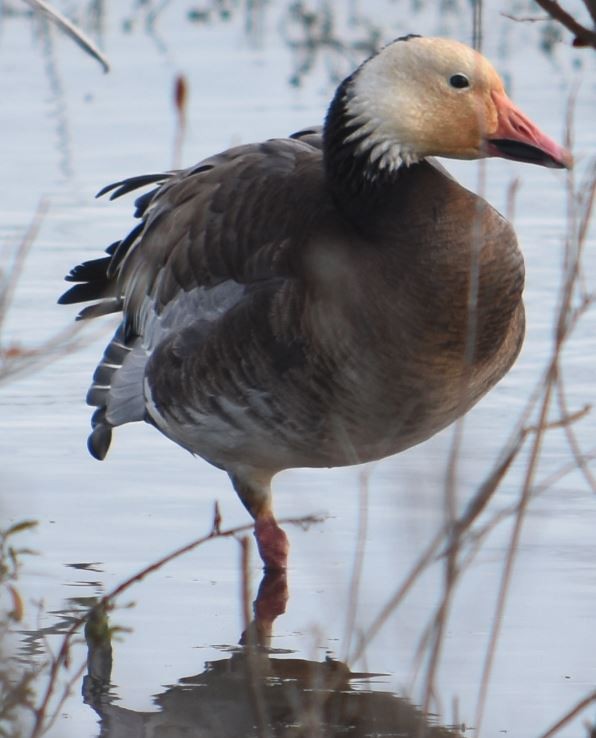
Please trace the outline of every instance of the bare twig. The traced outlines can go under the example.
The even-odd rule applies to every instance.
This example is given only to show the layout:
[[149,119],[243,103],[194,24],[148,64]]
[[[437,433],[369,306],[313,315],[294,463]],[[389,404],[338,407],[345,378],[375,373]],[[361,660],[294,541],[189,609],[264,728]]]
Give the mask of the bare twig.
[[367,646],[377,635],[391,614],[400,604],[423,571],[433,562],[438,549],[444,538],[445,533],[442,528],[435,536],[395,592],[385,604],[378,615],[360,637],[358,643],[349,660],[353,664],[363,657]]
[[[583,453],[576,435],[570,423],[564,423],[564,429],[568,444],[576,462],[577,466],[581,471],[592,491],[596,494],[596,479],[591,472],[585,460]],[[557,399],[560,410],[565,415],[569,415],[567,403],[565,387],[562,376],[561,369],[559,369],[556,388],[557,388]],[[592,406],[585,406],[581,412],[582,417],[588,414]]]
[[176,115],[176,129],[174,145],[173,164],[174,169],[180,168],[182,160],[182,152],[186,129],[187,116],[188,94],[188,83],[185,75],[180,74],[175,78],[174,90],[174,104]]
[[358,606],[358,600],[363,567],[366,538],[368,523],[368,471],[366,468],[359,476],[359,506],[358,527],[352,572],[349,591],[345,633],[345,658],[347,658],[350,650],[356,622]]
[[[27,257],[38,234],[48,210],[49,202],[45,197],[39,201],[37,208],[25,233],[15,250],[11,265],[0,272],[0,383],[31,370],[39,368],[75,349],[82,343],[78,335],[82,329],[82,324],[70,326],[57,332],[38,345],[31,347],[14,342],[5,343],[2,336],[4,323],[9,313],[17,286],[23,270]],[[89,336],[89,341],[95,336]]]
[[502,12],[499,14],[503,17],[516,22],[526,23],[543,22],[552,20],[550,16],[520,16],[514,15],[506,12]]
[[[553,18],[574,34],[575,38],[574,45],[588,46],[596,48],[596,32],[587,28],[581,24],[554,0],[534,0],[541,7]],[[594,10],[590,6],[594,4],[590,0],[590,4],[586,3],[594,19]]]
[[243,632],[248,630],[251,619],[250,611],[252,598],[250,588],[250,577],[249,573],[250,567],[250,542],[247,536],[240,537],[241,555],[241,586],[242,622]]
[[12,267],[4,276],[0,271],[0,322],[0,337],[2,330],[3,322],[9,310],[19,278],[22,272],[29,251],[38,234],[43,221],[47,213],[49,205],[49,200],[45,197],[40,199],[32,219],[24,235],[16,249]]
[[105,333],[105,328],[86,335],[84,339],[78,335],[83,331],[84,325],[79,322],[56,333],[42,343],[32,348],[24,347],[20,345],[13,345],[6,347],[0,345],[0,384],[18,375],[40,368],[80,347],[98,335]]
[[[485,508],[515,459],[522,449],[527,435],[538,432],[538,427],[520,425],[513,434],[497,464],[459,518],[452,523],[452,528],[442,526],[406,577],[365,632],[361,635],[358,644],[348,660],[353,663],[362,657],[367,646],[376,636],[390,615],[400,604],[423,571],[439,557],[451,555],[455,542],[460,546],[464,541],[463,535],[467,532],[466,543],[473,542],[484,536],[501,520],[519,512],[519,502],[496,515],[493,520],[478,532],[470,533],[471,526]],[[568,417],[544,424],[543,431],[557,428],[581,418],[589,411],[587,407]],[[541,488],[554,483],[560,477],[576,468],[574,462],[571,466],[567,465],[559,473],[558,477],[541,482]],[[523,423],[535,401],[533,396],[522,418]],[[443,551],[439,553],[439,548],[447,536],[447,543]]]
[[567,724],[576,717],[586,708],[591,704],[596,702],[596,691],[593,691],[580,701],[573,707],[559,720],[553,726],[540,736],[540,738],[552,738]]
[[[536,473],[545,432],[549,429],[548,416],[553,394],[560,381],[560,361],[563,349],[575,324],[573,320],[574,313],[573,302],[581,274],[580,263],[584,245],[583,238],[578,239],[576,208],[577,194],[574,186],[573,171],[569,171],[567,177],[568,208],[567,217],[567,237],[565,243],[564,275],[555,325],[553,352],[546,371],[538,422],[534,432],[534,436],[504,567],[502,573],[494,616],[482,674],[476,711],[475,728],[480,732],[490,677],[500,631],[514,563],[517,553],[526,510],[534,489],[534,478]],[[571,145],[571,113],[572,105],[570,105],[567,123],[567,140]],[[583,458],[581,450],[576,448],[576,461]]]
[[558,354],[561,345],[557,343],[556,352],[549,371],[539,417],[538,430],[535,434],[526,471],[518,508],[498,591],[497,602],[481,679],[476,716],[474,723],[477,731],[480,733],[490,677],[502,624],[503,616],[514,564],[519,545],[522,529],[540,454],[550,406],[554,383],[556,379]]
[[107,59],[86,34],[63,15],[59,11],[44,0],[23,0],[33,9],[43,14],[69,36],[85,51],[98,61],[102,67],[104,72],[108,72],[110,68]]
[[[220,529],[214,525],[209,533],[177,549],[141,570],[123,582],[108,594],[103,597],[101,601],[107,606],[117,597],[134,584],[140,581],[150,574],[160,569],[167,564],[211,540],[222,538],[238,537],[239,535],[252,530],[254,526],[250,523],[225,530]],[[306,526],[320,522],[320,518],[314,515],[302,516],[304,517],[282,519],[277,522],[281,525],[290,524]]]
[[584,0],[584,4],[585,4],[588,10],[595,25],[596,25],[596,0]]
[[521,184],[521,178],[517,177],[512,179],[507,190],[506,218],[513,224],[515,217],[515,207],[517,195]]

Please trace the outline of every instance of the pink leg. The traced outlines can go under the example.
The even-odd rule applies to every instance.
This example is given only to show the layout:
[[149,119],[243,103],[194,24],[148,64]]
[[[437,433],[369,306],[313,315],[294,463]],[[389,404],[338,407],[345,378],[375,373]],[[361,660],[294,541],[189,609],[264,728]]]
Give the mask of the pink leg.
[[229,472],[232,483],[241,500],[255,521],[255,535],[259,552],[266,571],[276,571],[285,570],[287,566],[289,543],[285,532],[279,527],[272,512],[271,489],[271,481],[272,475],[271,471],[245,466],[241,466],[236,469],[234,473]]
[[284,531],[280,528],[271,512],[267,512],[258,516],[255,522],[255,535],[260,556],[264,563],[264,567],[266,571],[284,570],[287,566],[287,562],[289,547],[288,539]]

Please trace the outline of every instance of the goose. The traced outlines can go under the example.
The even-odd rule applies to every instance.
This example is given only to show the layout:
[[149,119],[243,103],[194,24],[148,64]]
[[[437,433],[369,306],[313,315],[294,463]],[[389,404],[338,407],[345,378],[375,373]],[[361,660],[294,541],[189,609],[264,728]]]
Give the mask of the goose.
[[410,35],[397,39],[364,62],[338,86],[322,125],[289,136],[231,148],[186,169],[124,179],[102,189],[113,199],[151,184],[135,201],[138,223],[125,238],[107,247],[107,255],[75,266],[65,279],[76,283],[60,299],[61,304],[94,301],[77,315],[81,320],[120,311],[123,317],[94,374],[86,402],[95,408],[88,448],[96,459],[105,458],[115,426],[145,420],[178,445],[225,471],[253,520],[258,549],[266,571],[286,569],[289,539],[274,517],[270,481],[280,470],[297,467],[336,467],[380,459],[422,442],[466,413],[513,366],[524,337],[524,263],[511,224],[485,201],[456,182],[433,157],[464,159],[499,157],[556,168],[571,167],[571,154],[548,137],[510,100],[494,67],[474,49],[453,40]]

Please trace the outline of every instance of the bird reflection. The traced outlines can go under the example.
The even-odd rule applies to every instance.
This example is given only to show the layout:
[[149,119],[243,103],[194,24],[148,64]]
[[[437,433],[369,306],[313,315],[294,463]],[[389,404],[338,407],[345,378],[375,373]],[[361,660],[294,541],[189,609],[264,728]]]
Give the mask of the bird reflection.
[[118,704],[118,697],[110,682],[112,663],[112,648],[109,623],[105,610],[97,608],[91,611],[85,633],[88,650],[88,671],[83,683],[83,698],[100,717],[100,738],[143,738],[158,735],[170,738],[264,738],[328,738],[347,735],[357,738],[368,736],[397,736],[417,738],[460,738],[461,732],[432,723],[410,702],[391,693],[367,689],[368,681],[379,674],[354,672],[344,663],[328,657],[321,662],[298,658],[281,657],[269,647],[274,618],[286,610],[287,584],[284,572],[264,574],[254,606],[254,618],[240,639],[240,645],[231,649],[224,658],[206,662],[203,671],[193,676],[181,678],[178,683],[154,697],[156,712],[141,712],[128,709]]

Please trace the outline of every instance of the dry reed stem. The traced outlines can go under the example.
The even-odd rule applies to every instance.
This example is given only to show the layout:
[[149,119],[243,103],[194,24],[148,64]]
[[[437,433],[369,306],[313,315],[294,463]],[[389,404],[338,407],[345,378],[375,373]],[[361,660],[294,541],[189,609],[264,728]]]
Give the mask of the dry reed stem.
[[100,330],[88,333],[83,337],[79,335],[84,329],[83,323],[79,322],[59,331],[45,341],[32,348],[27,348],[19,346],[0,347],[0,384],[31,371],[40,369],[54,361],[77,350],[93,340],[99,335],[103,335],[106,331],[105,326]]
[[[501,458],[487,479],[481,486],[458,520],[453,523],[452,527],[442,527],[437,533],[408,574],[400,584],[395,593],[391,596],[367,630],[360,636],[358,645],[348,660],[353,664],[362,657],[367,646],[377,635],[391,614],[400,604],[425,569],[436,561],[437,556],[450,556],[451,542],[458,541],[469,528],[485,508],[516,457],[522,449],[525,436],[535,429],[522,429],[514,433],[512,439],[505,448]],[[449,543],[442,552],[438,550],[447,537]]]
[[24,0],[32,9],[44,15],[60,29],[73,39],[82,49],[98,61],[102,67],[103,71],[107,73],[110,69],[107,59],[86,34],[49,3],[44,0]]
[[[581,272],[580,266],[587,228],[584,216],[582,228],[578,229],[577,209],[578,201],[574,181],[574,175],[572,169],[567,176],[567,232],[564,255],[564,274],[556,320],[553,352],[546,371],[537,427],[535,431],[523,483],[498,592],[496,606],[483,668],[476,710],[475,729],[480,735],[488,690],[488,686],[501,629],[514,563],[519,546],[526,510],[534,488],[534,481],[545,433],[549,429],[548,416],[553,394],[560,380],[560,362],[564,346],[576,322],[573,302]],[[567,140],[571,144],[571,107],[570,103],[567,125]],[[577,447],[574,461],[583,458],[581,452]],[[584,212],[591,213],[591,203]]]
[[239,540],[241,551],[241,593],[242,619],[243,631],[246,632],[249,627],[251,619],[250,609],[252,600],[250,584],[250,542],[248,536],[242,536]]
[[[506,472],[522,447],[524,438],[530,433],[536,432],[536,428],[531,427],[526,429],[519,443],[497,468],[483,486],[486,489],[477,494],[461,520],[462,526],[460,548],[466,547],[465,557],[460,561],[458,575],[462,574],[470,565],[479,551],[483,542],[488,535],[498,524],[518,514],[520,506],[519,500],[515,505],[509,506],[493,515],[487,523],[475,530],[470,530],[471,524],[482,510],[502,480]],[[577,468],[577,461],[574,459],[535,487],[530,496],[534,499],[564,476]],[[417,651],[417,662],[421,661],[431,635],[432,629],[437,627],[437,622],[445,602],[445,597],[439,605],[434,618],[422,634]],[[565,426],[572,422],[585,416],[590,408],[585,408],[573,417],[560,420],[548,424],[547,430]],[[596,449],[592,455],[584,455],[583,459],[586,463],[591,458],[596,458]],[[440,554],[441,558],[449,554],[449,548]]]
[[250,542],[248,536],[242,536],[240,540],[241,550],[241,596],[243,623],[243,632],[247,638],[244,643],[246,658],[245,663],[248,688],[256,719],[257,738],[270,738],[270,734],[265,700],[261,685],[263,680],[259,653],[261,645],[255,631],[250,627],[251,619],[250,611],[252,600],[250,588],[250,575],[249,571],[250,559]]
[[[592,492],[596,494],[596,479],[592,473],[586,461],[577,437],[570,424],[565,424],[564,429],[568,444],[578,468],[579,468]],[[559,367],[556,383],[558,405],[562,414],[567,415],[569,414],[564,384],[562,376],[561,368]]]
[[[579,22],[556,2],[553,0],[535,0],[535,2],[547,12],[553,19],[557,21],[574,34],[575,38],[574,45],[581,46],[590,46],[596,49],[596,32],[587,28]],[[583,0],[589,12],[596,24],[596,3],[592,0]]]
[[355,630],[361,581],[364,561],[364,557],[368,525],[369,471],[367,467],[359,476],[359,507],[358,524],[355,549],[349,588],[344,640],[344,661],[348,658]]
[[596,703],[596,690],[589,694],[575,705],[561,718],[550,728],[544,733],[539,736],[539,738],[552,738],[564,727],[575,718],[592,703]]
[[176,116],[176,127],[173,152],[173,169],[181,168],[183,146],[186,133],[187,123],[188,94],[189,88],[187,78],[182,74],[178,74],[175,79],[174,86],[174,105]]
[[521,16],[501,11],[500,15],[503,17],[516,22],[527,23],[543,22],[552,20],[551,16],[547,15],[541,16]]
[[71,352],[105,332],[105,328],[91,333],[84,340],[78,336],[83,329],[83,323],[77,323],[57,332],[44,341],[32,348],[17,344],[5,345],[2,339],[2,330],[13,301],[15,292],[27,259],[48,211],[49,203],[48,198],[41,198],[23,237],[16,247],[11,266],[0,274],[0,384],[32,370],[36,370]]
[[407,576],[400,584],[395,592],[381,609],[379,613],[369,626],[360,636],[355,649],[348,660],[350,664],[354,664],[363,657],[368,644],[376,637],[389,617],[400,604],[423,571],[433,562],[440,545],[445,537],[442,528],[435,536],[414,565]]
[[22,273],[27,256],[38,234],[49,207],[49,200],[43,196],[39,201],[37,207],[26,231],[16,249],[12,266],[5,275],[0,272],[2,279],[0,286],[0,339],[4,322],[12,303],[17,284]]
[[529,461],[527,465],[519,503],[516,512],[514,525],[500,582],[497,598],[497,602],[490,633],[489,642],[483,668],[474,724],[476,730],[480,735],[489,682],[498,642],[515,559],[519,545],[525,514],[530,497],[533,481],[541,451],[547,415],[550,407],[553,386],[556,376],[556,363],[552,363],[540,411],[538,426],[531,449]]

